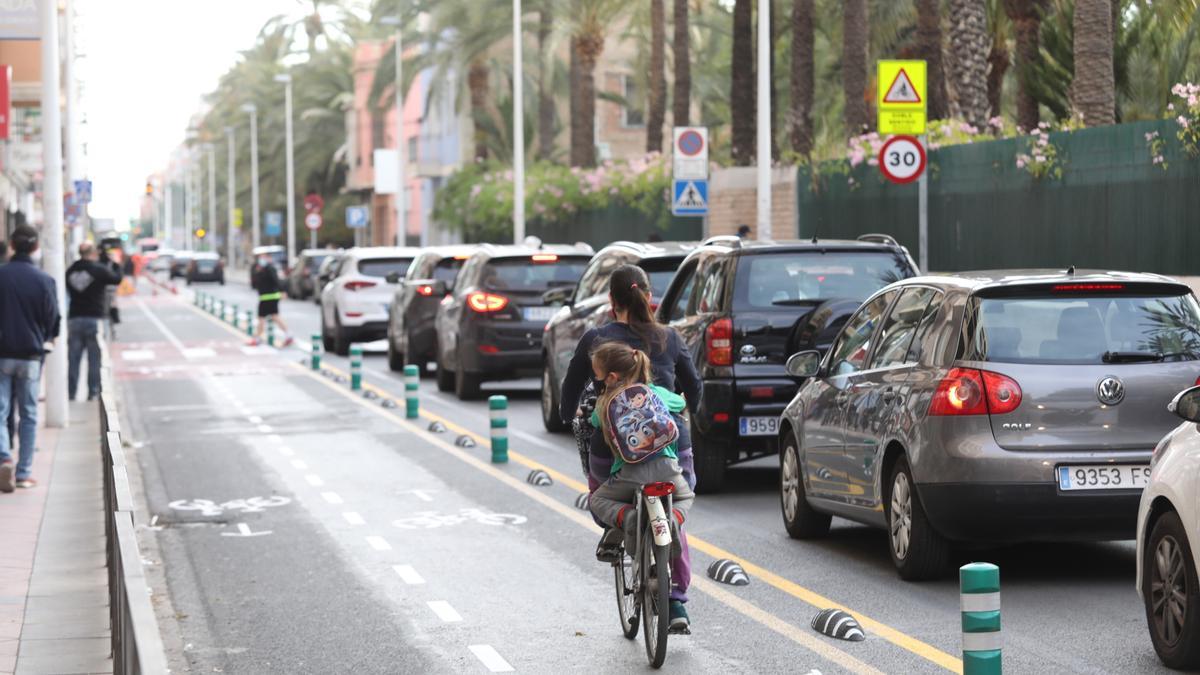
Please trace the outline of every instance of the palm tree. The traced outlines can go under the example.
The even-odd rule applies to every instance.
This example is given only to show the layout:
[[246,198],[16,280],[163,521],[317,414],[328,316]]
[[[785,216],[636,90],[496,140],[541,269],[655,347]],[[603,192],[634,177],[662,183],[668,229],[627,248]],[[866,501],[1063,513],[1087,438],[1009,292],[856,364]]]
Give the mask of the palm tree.
[[549,53],[550,42],[553,26],[553,9],[550,2],[546,2],[539,8],[539,20],[537,37],[538,61],[537,90],[538,101],[537,124],[537,157],[542,160],[548,160],[553,156],[555,108],[553,95],[550,89],[551,66]]
[[690,43],[688,10],[688,0],[673,0],[673,51],[674,81],[672,121],[674,126],[688,126],[690,114],[691,84],[690,57],[689,53]]
[[847,136],[855,136],[871,128],[871,107],[868,101],[868,50],[870,31],[869,10],[867,0],[843,0],[843,33],[842,76],[845,101],[844,117]]
[[736,0],[732,16],[732,27],[731,74],[729,100],[731,131],[731,153],[734,165],[745,166],[753,165],[755,154],[756,130],[755,113],[756,109],[755,76],[753,40],[752,0]]
[[662,152],[662,129],[665,119],[666,97],[666,87],[664,67],[665,55],[665,21],[663,0],[649,0],[650,4],[651,41],[650,48],[650,75],[648,105],[648,113],[646,121],[646,152]]
[[927,62],[927,103],[929,117],[933,119],[945,119],[949,114],[942,60],[942,37],[940,4],[939,0],[916,0],[918,52],[920,58]]
[[989,113],[992,118],[1000,117],[1002,113],[1002,100],[1004,79],[1011,65],[1010,55],[1007,42],[1008,22],[1003,6],[1004,0],[988,0],[988,16],[991,47],[988,57],[987,95],[989,108]]
[[792,37],[791,52],[792,62],[790,88],[791,109],[788,116],[788,126],[791,145],[794,152],[806,156],[812,152],[814,139],[812,114],[814,95],[814,0],[793,0],[792,15]]
[[1076,0],[1074,19],[1074,78],[1072,88],[1074,108],[1087,126],[1100,126],[1114,123],[1115,99],[1115,85],[1113,65],[1113,34],[1111,0]]
[[950,26],[952,62],[952,80],[961,114],[967,122],[978,129],[983,129],[988,121],[989,105],[987,94],[987,77],[989,45],[985,0],[949,0],[950,10]]
[[1003,0],[1005,13],[1013,24],[1016,36],[1016,63],[1018,83],[1017,98],[1017,123],[1019,127],[1028,130],[1036,128],[1040,121],[1038,102],[1033,95],[1030,82],[1031,73],[1040,59],[1040,49],[1039,38],[1042,19],[1047,8],[1048,0]]
[[594,74],[596,63],[603,52],[605,40],[611,22],[623,8],[623,0],[574,0],[571,4],[573,53],[576,59],[575,68],[576,76],[573,83],[575,102],[571,123],[571,148],[570,157],[572,166],[593,166],[595,162],[594,121],[596,92]]

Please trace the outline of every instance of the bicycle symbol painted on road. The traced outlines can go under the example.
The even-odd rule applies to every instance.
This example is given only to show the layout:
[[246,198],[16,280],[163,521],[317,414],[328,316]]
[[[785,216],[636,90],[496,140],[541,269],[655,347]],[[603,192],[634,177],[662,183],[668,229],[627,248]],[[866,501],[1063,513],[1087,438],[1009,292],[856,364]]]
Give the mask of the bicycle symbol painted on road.
[[460,525],[471,521],[489,526],[518,525],[525,523],[528,518],[520,515],[504,513],[486,512],[477,508],[460,509],[458,513],[444,514],[434,511],[421,511],[411,516],[393,521],[393,525],[402,529],[434,529],[439,527]]
[[292,502],[289,498],[277,495],[269,497],[256,496],[248,498],[231,500],[219,504],[210,500],[204,499],[178,500],[168,503],[169,508],[184,511],[199,511],[201,516],[220,516],[227,512],[246,513],[256,513],[263,512],[267,508],[283,506]]

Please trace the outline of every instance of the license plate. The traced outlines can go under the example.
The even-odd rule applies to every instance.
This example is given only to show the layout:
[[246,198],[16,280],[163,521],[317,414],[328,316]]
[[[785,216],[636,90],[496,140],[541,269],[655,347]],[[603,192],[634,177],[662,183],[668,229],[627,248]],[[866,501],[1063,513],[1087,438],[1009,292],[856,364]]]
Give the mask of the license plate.
[[779,417],[763,416],[761,417],[741,417],[739,420],[739,436],[767,436],[776,435],[778,431]]
[[527,307],[523,308],[523,316],[526,321],[549,321],[559,309],[555,307],[542,307]]
[[1057,467],[1058,475],[1059,489],[1063,491],[1084,490],[1136,489],[1141,489],[1148,485],[1151,471],[1149,465],[1075,465]]

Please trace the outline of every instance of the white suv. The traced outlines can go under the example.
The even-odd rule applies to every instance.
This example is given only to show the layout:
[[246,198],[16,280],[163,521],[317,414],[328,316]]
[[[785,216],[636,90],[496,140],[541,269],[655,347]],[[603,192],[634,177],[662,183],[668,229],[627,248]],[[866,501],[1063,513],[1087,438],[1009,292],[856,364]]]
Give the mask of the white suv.
[[1162,439],[1152,455],[1150,484],[1144,489],[1140,504],[1137,535],[1137,588],[1144,601],[1150,633],[1156,652],[1164,664],[1175,669],[1200,669],[1200,572],[1196,566],[1200,556],[1200,427],[1200,385],[1183,391],[1170,402],[1168,408],[1186,421]]
[[389,305],[410,264],[421,251],[417,248],[381,247],[350,249],[338,260],[330,281],[321,292],[321,331],[325,349],[346,356],[352,342],[369,342],[386,337]]

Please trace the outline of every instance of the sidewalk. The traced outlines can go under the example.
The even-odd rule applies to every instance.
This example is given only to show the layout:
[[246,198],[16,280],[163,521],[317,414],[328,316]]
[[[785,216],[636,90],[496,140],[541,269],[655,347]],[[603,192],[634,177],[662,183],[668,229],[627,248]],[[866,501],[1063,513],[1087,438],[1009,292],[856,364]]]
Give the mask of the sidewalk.
[[103,490],[99,436],[99,410],[96,402],[71,402],[68,429],[39,429],[33,474],[40,482],[37,487],[0,496],[0,673],[112,673],[108,583],[106,565]]

